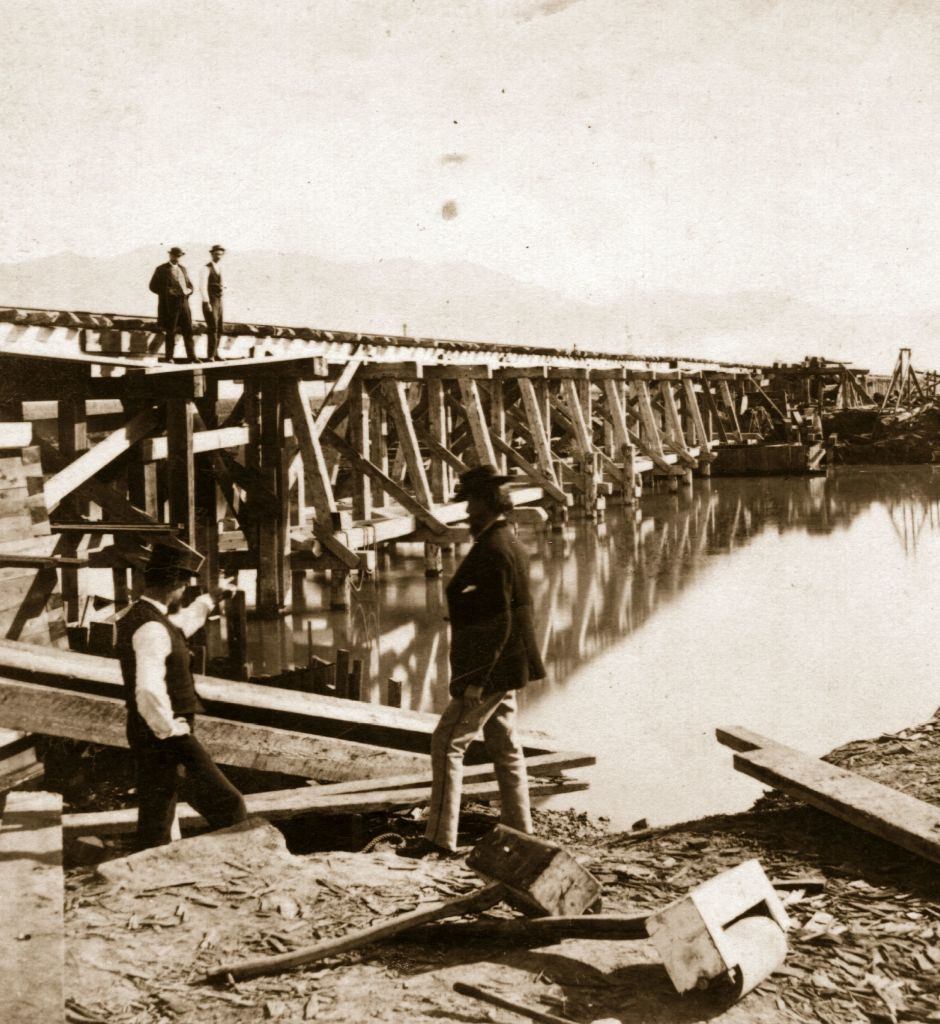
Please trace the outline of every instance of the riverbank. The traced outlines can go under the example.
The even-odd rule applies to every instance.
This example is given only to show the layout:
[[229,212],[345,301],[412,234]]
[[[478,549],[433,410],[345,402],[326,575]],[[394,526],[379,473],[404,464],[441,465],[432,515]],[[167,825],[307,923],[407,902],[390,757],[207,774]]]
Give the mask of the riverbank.
[[[380,841],[368,852],[330,851],[298,856],[288,852],[280,834],[269,825],[226,837],[224,852],[207,865],[203,842],[219,843],[219,836],[187,841],[167,867],[165,854],[129,873],[117,861],[108,881],[83,868],[69,871],[67,900],[68,994],[76,1002],[72,1020],[143,1024],[169,1020],[189,1024],[266,1019],[413,1022],[503,1020],[451,991],[457,979],[492,988],[515,1000],[580,1021],[609,1017],[622,1022],[795,1022],[940,1021],[940,882],[937,867],[775,792],[760,799],[751,810],[652,830],[617,833],[583,813],[536,812],[536,829],[569,847],[603,881],[605,912],[644,915],[726,868],[756,856],[772,880],[786,882],[785,900],[793,923],[785,966],[738,1005],[726,1006],[719,993],[676,996],[648,941],[570,941],[532,950],[488,938],[455,937],[454,926],[427,926],[423,932],[300,971],[263,977],[221,990],[189,982],[217,962],[279,952],[345,932],[469,890],[476,881],[461,861],[404,862]],[[826,759],[926,800],[940,803],[940,720],[839,748]],[[470,843],[493,823],[495,810],[477,806],[464,815],[465,839]],[[370,822],[372,832],[418,830],[418,823],[404,817]]]

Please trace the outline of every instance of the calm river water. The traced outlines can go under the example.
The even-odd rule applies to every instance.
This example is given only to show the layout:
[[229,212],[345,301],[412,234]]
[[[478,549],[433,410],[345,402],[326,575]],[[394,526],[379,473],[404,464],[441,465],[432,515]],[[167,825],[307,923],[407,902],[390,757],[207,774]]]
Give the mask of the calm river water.
[[[761,788],[732,769],[732,753],[714,740],[715,726],[740,725],[817,755],[845,742],[924,721],[940,703],[937,667],[940,663],[940,471],[929,467],[852,467],[823,478],[696,480],[693,492],[646,497],[636,518],[613,511],[603,525],[575,523],[563,536],[521,528],[520,535],[531,555],[536,615],[550,677],[523,692],[522,725],[551,733],[561,749],[592,751],[598,764],[580,773],[592,783],[588,792],[553,798],[556,806],[576,806],[625,827],[644,816],[653,825],[749,806]],[[335,647],[346,647],[365,662],[365,693],[378,701],[388,678],[403,680],[403,706],[436,712],[446,700],[447,646],[442,580],[425,580],[421,548],[400,544],[376,588],[365,582],[347,613],[321,613],[325,597],[317,583],[307,583],[308,612],[296,613],[279,626],[254,624],[254,672],[277,672],[294,661],[306,662],[308,634],[315,653],[332,660]],[[444,564],[448,577],[456,560]]]

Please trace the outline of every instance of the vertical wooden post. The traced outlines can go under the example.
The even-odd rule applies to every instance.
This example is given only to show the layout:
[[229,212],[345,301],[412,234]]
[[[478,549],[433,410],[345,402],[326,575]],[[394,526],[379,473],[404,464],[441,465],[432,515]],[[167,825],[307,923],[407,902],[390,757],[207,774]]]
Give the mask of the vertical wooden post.
[[[437,378],[429,378],[426,383],[427,393],[429,431],[434,440],[444,446],[448,446],[447,409],[444,380]],[[442,459],[436,457],[431,459],[430,472],[430,486],[432,499],[438,503],[444,503],[449,500],[451,492],[451,469]],[[439,577],[443,572],[442,546],[427,541],[425,545],[425,577],[430,578]]]
[[[372,450],[372,456],[371,461],[376,465],[387,475],[389,467],[388,452],[386,433],[387,429],[385,408],[380,402],[375,400],[376,396],[372,394],[369,409],[370,427],[369,431]],[[386,502],[385,491],[377,484],[373,491],[372,501],[375,508],[385,507]]]
[[[84,398],[58,401],[58,440],[62,454],[70,458],[76,457],[88,448],[86,407]],[[67,622],[76,622],[79,617],[79,570],[65,567],[61,572],[62,591]],[[73,495],[66,498],[60,505],[61,514],[76,521],[88,512],[88,503]],[[79,536],[59,542],[64,554],[75,556],[79,546]]]
[[256,610],[261,617],[272,618],[279,615],[285,603],[287,583],[284,564],[285,552],[289,552],[287,512],[284,506],[286,469],[283,446],[283,419],[279,380],[273,376],[262,380],[260,402],[260,435],[259,468],[263,488],[276,499],[268,514],[259,517],[258,533]]
[[636,461],[636,447],[628,442],[622,446],[621,451],[623,480],[621,485],[624,505],[634,506],[642,491],[642,483],[637,484]]
[[170,398],[167,402],[167,441],[168,445],[167,478],[170,523],[180,528],[180,538],[189,545],[196,547],[195,486],[193,448],[193,406],[187,398]]
[[[494,435],[504,442],[506,441],[506,424],[505,399],[502,380],[495,376],[489,383],[490,405],[490,417],[491,429]],[[502,474],[507,473],[507,462],[506,455],[501,452],[496,457],[496,464],[498,471]]]
[[[369,395],[364,381],[357,378],[352,381],[349,388],[348,439],[351,443],[365,459],[371,460],[370,426],[371,416]],[[353,488],[353,519],[367,520],[372,518],[372,480],[365,474],[356,470]]]

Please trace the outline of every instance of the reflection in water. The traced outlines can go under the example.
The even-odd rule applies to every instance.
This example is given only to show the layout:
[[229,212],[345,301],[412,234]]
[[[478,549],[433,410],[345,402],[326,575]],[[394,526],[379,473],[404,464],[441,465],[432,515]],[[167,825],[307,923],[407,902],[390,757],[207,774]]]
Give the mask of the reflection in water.
[[[939,471],[922,467],[846,467],[825,478],[697,480],[693,492],[644,498],[640,514],[612,514],[605,525],[577,524],[562,535],[521,531],[531,557],[536,619],[550,678],[524,691],[523,724],[553,733],[562,748],[589,750],[598,756],[589,793],[557,799],[610,817],[620,827],[640,817],[660,822],[746,806],[759,787],[731,770],[731,756],[713,738],[714,726],[737,723],[818,754],[840,742],[924,720],[939,703],[931,666],[940,651],[932,610],[940,597]],[[366,581],[348,612],[296,614],[281,624],[258,624],[252,656],[256,673],[280,671],[294,660],[306,661],[308,634],[315,654],[332,659],[335,647],[346,647],[365,662],[364,695],[378,701],[389,677],[403,681],[403,706],[438,711],[446,701],[447,645],[443,581],[425,580],[420,548],[400,544],[377,587]],[[307,582],[307,607],[322,607],[326,597],[317,583]],[[459,553],[444,568],[451,574]]]

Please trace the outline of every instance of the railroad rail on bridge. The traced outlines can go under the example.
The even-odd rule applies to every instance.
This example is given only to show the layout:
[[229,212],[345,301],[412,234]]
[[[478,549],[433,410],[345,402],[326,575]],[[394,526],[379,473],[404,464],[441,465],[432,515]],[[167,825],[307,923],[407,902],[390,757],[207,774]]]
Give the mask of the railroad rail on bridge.
[[[184,365],[158,362],[163,337],[152,320],[57,311],[0,309],[0,446],[21,448],[35,470],[23,498],[47,535],[34,570],[52,592],[59,572],[67,620],[79,617],[79,567],[110,568],[119,608],[140,588],[146,541],[161,533],[175,535],[207,556],[202,572],[206,582],[221,570],[252,569],[257,573],[256,612],[274,618],[290,603],[293,573],[329,571],[333,606],[348,604],[351,573],[376,570],[376,549],[397,540],[424,542],[427,574],[441,573],[441,549],[466,537],[464,504],[452,500],[458,473],[487,461],[514,475],[510,491],[520,517],[548,520],[558,529],[570,514],[599,519],[609,501],[633,505],[647,487],[691,487],[694,473],[708,476],[718,448],[760,439],[741,422],[745,406],[781,412],[766,368],[716,362],[227,323],[218,360]],[[0,541],[0,564],[6,572],[30,556],[28,538],[16,536],[18,556]]]

